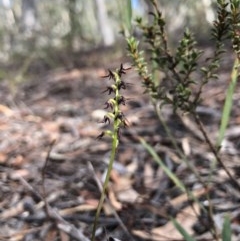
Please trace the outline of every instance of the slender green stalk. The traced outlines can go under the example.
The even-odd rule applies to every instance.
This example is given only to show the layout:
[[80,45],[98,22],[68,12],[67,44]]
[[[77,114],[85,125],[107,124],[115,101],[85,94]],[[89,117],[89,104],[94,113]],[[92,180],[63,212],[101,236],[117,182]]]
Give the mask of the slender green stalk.
[[121,76],[126,73],[127,68],[126,70],[121,63],[121,67],[114,72],[110,70],[107,76],[103,76],[115,81],[113,85],[107,87],[107,88],[104,92],[108,92],[108,95],[114,94],[114,97],[109,99],[105,104],[105,109],[111,109],[104,117],[102,123],[110,125],[113,121],[113,130],[107,130],[102,132],[96,139],[101,139],[105,135],[111,136],[112,141],[112,145],[110,159],[103,187],[95,216],[91,240],[94,241],[95,239],[95,235],[97,227],[100,214],[104,202],[109,181],[111,172],[116,155],[116,152],[118,147],[120,135],[121,128],[127,127],[127,124],[123,113],[121,112],[120,105],[126,105],[126,99],[120,92],[121,89],[127,89],[128,84],[121,80]]
[[222,240],[225,241],[229,241],[233,240],[231,238],[232,235],[230,234],[232,233],[231,228],[231,223],[230,218],[227,214],[224,219],[224,222],[222,232]]
[[237,79],[239,75],[239,59],[237,58],[236,57],[235,62],[232,70],[231,77],[231,81],[228,88],[226,97],[223,110],[219,132],[219,136],[217,141],[217,145],[218,149],[220,147],[226,131],[229,121],[231,111],[233,100],[233,95],[236,87],[237,81]]
[[103,188],[96,212],[95,217],[92,234],[91,240],[94,241],[95,239],[95,235],[97,226],[100,213],[103,206],[104,200],[105,200],[106,192],[110,177],[110,175],[113,165],[115,158],[116,152],[118,145],[118,133],[116,128],[115,127],[114,134],[112,144],[111,154],[107,172],[105,180],[103,186]]

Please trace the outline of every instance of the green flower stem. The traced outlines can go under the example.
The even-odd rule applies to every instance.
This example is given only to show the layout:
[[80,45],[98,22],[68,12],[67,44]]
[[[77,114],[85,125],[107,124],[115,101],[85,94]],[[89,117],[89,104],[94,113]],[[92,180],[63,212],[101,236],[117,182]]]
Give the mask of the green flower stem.
[[116,130],[114,129],[113,139],[112,146],[111,154],[107,172],[105,180],[103,185],[103,189],[101,195],[98,205],[97,210],[95,216],[94,224],[92,234],[91,241],[94,241],[95,239],[95,235],[97,226],[100,213],[105,199],[107,187],[109,182],[111,170],[112,170],[113,165],[116,153],[116,152],[118,145],[118,137],[117,128]]
[[118,118],[119,113],[120,115],[120,110],[118,102],[121,96],[120,93],[118,86],[121,82],[121,78],[117,72],[114,72],[114,79],[116,88],[114,88],[115,99],[116,101],[114,104],[114,112],[112,113],[113,127],[113,131],[110,131],[112,140],[112,145],[110,159],[108,167],[106,176],[104,181],[103,188],[95,216],[95,220],[94,221],[92,234],[91,241],[95,241],[95,235],[98,222],[100,214],[106,195],[106,193],[110,177],[111,172],[115,158],[119,142],[119,127],[120,129],[122,123],[121,119]]

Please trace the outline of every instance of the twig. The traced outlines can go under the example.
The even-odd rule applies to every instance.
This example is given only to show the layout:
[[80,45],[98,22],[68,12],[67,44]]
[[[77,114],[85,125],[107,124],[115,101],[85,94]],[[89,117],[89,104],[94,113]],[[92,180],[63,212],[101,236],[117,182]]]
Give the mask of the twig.
[[66,233],[71,237],[79,241],[91,241],[86,237],[85,237],[81,231],[76,228],[76,227],[65,220],[63,219],[55,209],[51,208],[47,201],[46,195],[45,184],[45,173],[48,163],[51,151],[55,142],[55,139],[51,144],[49,148],[49,150],[47,154],[46,160],[41,173],[42,179],[42,183],[43,195],[35,191],[33,187],[28,183],[27,183],[25,179],[21,179],[22,183],[35,195],[43,201],[45,205],[46,214],[49,219],[56,222],[58,228]]
[[[56,222],[57,224],[56,226],[61,230],[68,234],[71,237],[79,241],[90,241],[88,238],[83,235],[83,233],[74,226],[68,222],[62,217],[60,215],[55,209],[51,208],[51,207],[48,203],[45,195],[45,199],[42,195],[35,191],[33,187],[28,183],[27,183],[25,179],[20,179],[24,184],[24,186],[28,188],[33,194],[38,196],[44,203],[47,208],[48,213],[46,213],[47,217],[51,220]],[[33,220],[43,220],[42,217],[40,218],[33,218]],[[30,220],[27,217],[23,219],[27,221],[32,221]]]
[[56,210],[52,209],[51,210],[49,206],[49,211],[50,217],[56,221],[57,223],[57,227],[61,230],[68,234],[71,237],[79,241],[91,241],[86,237],[85,237],[81,231],[71,224],[69,223],[65,220],[58,214]]
[[217,161],[221,166],[224,170],[232,182],[233,183],[235,184],[237,189],[240,191],[240,185],[232,175],[229,171],[228,169],[223,162],[221,158],[220,158],[216,149],[209,138],[201,121],[198,115],[196,114],[193,115],[196,122],[205,139],[206,142],[211,150],[211,151],[214,155]]
[[45,204],[44,207],[45,207],[45,211],[48,217],[50,218],[50,212],[48,203],[46,199],[46,195],[45,182],[45,174],[48,164],[50,158],[50,154],[56,141],[56,139],[54,139],[50,144],[49,149],[47,153],[47,154],[44,165],[41,172],[42,185],[42,189],[43,195],[42,197]]
[[34,196],[35,197],[36,197],[38,201],[42,200],[43,198],[40,193],[31,186],[22,176],[19,176],[19,180],[23,185],[24,186],[30,191],[31,191]]

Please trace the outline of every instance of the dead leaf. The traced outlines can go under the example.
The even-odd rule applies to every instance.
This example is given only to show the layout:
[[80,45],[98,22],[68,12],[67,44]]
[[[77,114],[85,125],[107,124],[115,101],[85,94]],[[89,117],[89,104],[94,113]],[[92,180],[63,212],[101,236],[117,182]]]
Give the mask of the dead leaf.
[[38,116],[32,115],[28,115],[24,117],[24,121],[25,120],[29,122],[40,123],[42,120],[42,118]]
[[[157,228],[152,229],[150,233],[140,230],[133,230],[133,234],[139,237],[146,239],[150,239],[156,241],[163,241],[163,237],[166,241],[167,239],[172,240],[182,240],[183,238],[182,236],[175,227],[171,221],[170,220],[167,224]],[[194,206],[189,206],[184,209],[177,215],[176,219],[190,235],[193,235],[192,225],[197,221],[196,212],[198,213],[200,212],[199,207],[196,203],[192,205]]]
[[11,178],[9,179],[15,180],[19,180],[21,178],[27,179],[27,178],[30,174],[28,170],[24,169],[19,169],[21,170],[16,170],[11,172],[9,176]]
[[112,205],[116,211],[118,211],[122,209],[122,205],[117,199],[114,193],[111,189],[109,189],[108,194],[109,199]]
[[23,202],[19,202],[18,204],[6,210],[0,214],[0,219],[2,220],[10,218],[17,216],[23,212],[24,210],[24,204]]
[[[70,241],[70,239],[69,235],[68,235],[64,232],[61,230],[59,232],[60,236],[60,240],[63,241]],[[53,239],[52,238],[52,240],[53,240]]]
[[9,117],[13,115],[14,113],[14,111],[7,107],[8,106],[2,105],[0,103],[0,113],[1,113],[6,116]]
[[105,202],[103,205],[104,214],[107,216],[108,216],[112,215],[114,211],[113,212],[113,207],[109,205],[109,204]]
[[11,166],[16,167],[20,167],[24,164],[25,160],[23,156],[21,155],[17,155],[16,157],[12,158],[10,162],[11,164]]
[[57,238],[57,230],[55,229],[51,229],[50,231],[49,229],[45,237],[44,241],[50,241],[58,239]]
[[191,154],[191,149],[189,141],[189,138],[184,138],[183,137],[182,141],[181,145],[182,143],[182,148],[185,155],[188,156]]
[[[144,176],[143,180],[144,182],[144,186],[148,189],[152,189],[155,187],[153,186],[154,180],[154,171],[152,167],[149,163],[146,163],[144,166]],[[159,186],[159,181],[158,184]]]
[[68,215],[73,214],[78,212],[89,211],[95,210],[97,207],[97,205],[84,204],[80,204],[82,205],[79,205],[75,207],[68,208],[60,210],[59,213],[60,215],[65,216],[63,215]]
[[133,174],[131,173],[135,173],[136,169],[137,171],[138,165],[137,161],[132,161],[131,163],[126,166],[127,172]]
[[[174,206],[177,206],[189,200],[189,198],[188,194],[185,193],[169,201],[170,204]],[[198,188],[200,189],[193,190],[192,193],[194,197],[198,198],[202,195],[205,194],[210,190],[206,190],[205,188]]]
[[7,155],[3,153],[0,153],[0,163],[2,164],[6,163],[7,157]]
[[110,175],[112,181],[117,184],[121,182],[120,178],[121,178],[117,171],[114,169],[112,169]]
[[122,190],[118,192],[116,193],[118,194],[116,194],[119,201],[127,203],[135,203],[137,201],[141,201],[140,194],[135,191],[135,190],[131,188],[129,189]]

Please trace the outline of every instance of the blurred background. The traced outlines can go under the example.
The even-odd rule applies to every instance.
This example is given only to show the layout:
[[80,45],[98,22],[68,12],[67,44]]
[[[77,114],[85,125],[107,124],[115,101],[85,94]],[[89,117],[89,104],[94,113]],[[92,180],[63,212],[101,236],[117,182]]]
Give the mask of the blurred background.
[[[0,0],[0,62],[3,64],[16,62],[20,62],[26,72],[33,59],[41,60],[44,64],[50,68],[54,68],[58,61],[58,53],[66,60],[74,53],[89,50],[94,50],[97,48],[113,46],[120,42],[124,42],[121,33],[129,1],[127,0],[116,1],[112,0],[56,0],[52,1],[46,0]],[[166,19],[168,32],[177,38],[185,26],[195,29],[195,33],[197,38],[204,40],[204,36],[208,31],[214,18],[215,6],[215,1],[207,0],[177,0],[173,1],[163,0],[159,0],[159,5]],[[134,20],[137,16],[141,16],[145,21],[148,21],[148,12],[151,11],[151,5],[149,0],[132,0],[132,15],[133,33],[140,37],[142,36],[134,27]]]

